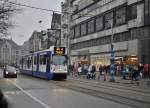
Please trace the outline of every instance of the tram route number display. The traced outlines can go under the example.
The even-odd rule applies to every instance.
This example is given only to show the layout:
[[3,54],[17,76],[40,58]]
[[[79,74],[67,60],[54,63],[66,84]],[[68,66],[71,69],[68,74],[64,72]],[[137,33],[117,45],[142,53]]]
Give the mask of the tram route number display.
[[59,55],[65,54],[65,47],[54,47],[54,54]]

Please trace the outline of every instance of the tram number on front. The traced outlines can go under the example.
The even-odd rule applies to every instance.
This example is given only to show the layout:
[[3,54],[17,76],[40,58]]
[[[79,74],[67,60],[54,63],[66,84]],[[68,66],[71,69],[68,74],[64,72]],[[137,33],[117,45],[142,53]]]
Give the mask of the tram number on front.
[[65,47],[54,47],[54,54],[60,55],[65,54]]

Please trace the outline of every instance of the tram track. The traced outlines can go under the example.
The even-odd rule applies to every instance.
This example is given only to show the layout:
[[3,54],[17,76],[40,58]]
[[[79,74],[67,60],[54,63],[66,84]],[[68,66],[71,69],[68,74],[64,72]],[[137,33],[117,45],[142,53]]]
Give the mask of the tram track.
[[108,82],[110,83],[102,82],[87,80],[82,80],[74,79],[72,80],[67,80],[69,81],[76,82],[84,84],[91,85],[94,87],[102,87],[102,86],[106,88],[107,87],[111,87],[113,89],[114,88],[115,89],[119,88],[117,89],[121,89],[129,91],[135,91],[136,93],[140,92],[144,93],[149,94],[150,97],[150,89],[149,88],[145,89],[133,86],[126,86],[125,84],[123,85],[124,84],[120,85],[117,83],[118,84],[114,83],[112,83]]
[[133,89],[127,90],[127,87],[126,89],[113,87],[111,86],[108,87],[107,85],[103,86],[105,85],[96,85],[92,83],[91,85],[90,83],[85,81],[86,82],[82,81],[73,81],[69,80],[64,82],[60,82],[54,81],[54,82],[56,85],[71,89],[77,91],[88,94],[89,95],[90,95],[108,100],[122,104],[124,104],[130,106],[134,108],[150,108],[150,96],[149,92],[146,92],[146,90],[143,94],[142,90],[134,91],[133,93]]

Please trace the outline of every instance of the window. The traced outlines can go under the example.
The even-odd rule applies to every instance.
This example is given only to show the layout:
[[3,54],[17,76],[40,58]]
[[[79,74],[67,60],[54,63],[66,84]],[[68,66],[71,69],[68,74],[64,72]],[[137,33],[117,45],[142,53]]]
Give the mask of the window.
[[31,66],[32,60],[31,62],[32,58],[30,57],[28,57],[27,62],[27,68],[31,68]]
[[128,13],[128,19],[130,20],[138,18],[137,17],[137,5],[133,5],[129,6],[128,10],[129,8]]
[[105,39],[105,44],[107,44],[111,43],[111,36],[106,36]]
[[80,35],[80,25],[77,25],[75,28],[75,37],[79,37]]
[[88,24],[88,33],[93,33],[94,31],[94,27],[95,23],[94,25],[94,19],[93,19],[89,21]]
[[102,30],[104,25],[103,22],[103,18],[104,17],[100,16],[96,18],[96,31]]
[[122,32],[124,33],[115,34],[114,37],[114,42],[119,42],[131,40],[131,36],[130,32]]
[[43,64],[46,65],[46,63],[47,55],[43,55]]
[[105,29],[111,28],[112,25],[113,27],[113,12],[109,12],[111,13],[107,13],[105,16]]
[[46,57],[47,59],[46,55],[40,55],[40,63],[41,65],[45,65],[46,63]]
[[40,64],[43,64],[43,55],[40,55]]
[[83,23],[82,25],[81,23],[81,34],[82,36],[87,34],[87,23]]
[[150,17],[150,1],[149,0],[145,0],[145,12],[144,10],[145,14],[145,25],[146,25],[150,24],[150,19],[149,21]]
[[121,34],[119,33],[120,34],[115,34],[113,38],[114,38],[114,41],[112,42],[120,42],[121,40]]
[[37,56],[34,56],[34,64],[37,64]]
[[75,36],[74,28],[71,28],[70,30],[71,38],[74,38]]
[[124,7],[119,9],[116,11],[115,22],[116,20],[116,25],[120,25],[125,23],[126,21],[126,7]]

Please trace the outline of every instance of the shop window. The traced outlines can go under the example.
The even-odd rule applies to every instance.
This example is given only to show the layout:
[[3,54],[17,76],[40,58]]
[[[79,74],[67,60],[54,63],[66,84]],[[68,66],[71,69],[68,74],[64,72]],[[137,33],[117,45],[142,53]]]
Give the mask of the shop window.
[[104,17],[100,16],[96,18],[96,31],[98,31],[102,30],[104,26],[103,22],[103,18]]
[[83,23],[82,25],[81,23],[81,34],[82,36],[87,34],[87,23]]
[[130,20],[138,18],[137,17],[137,5],[131,5],[130,7],[129,5],[128,12],[128,19]]
[[107,13],[105,16],[105,29],[107,29],[111,28],[112,25],[113,27],[113,12],[109,12],[111,13]]
[[75,37],[80,37],[80,25],[77,25],[75,28]]
[[93,19],[89,21],[88,24],[88,33],[93,33],[95,29],[94,28],[95,22],[94,24],[94,19]]
[[126,7],[122,7],[124,8],[121,8],[117,10],[116,11],[115,21],[116,21],[115,25],[120,25],[126,23]]

